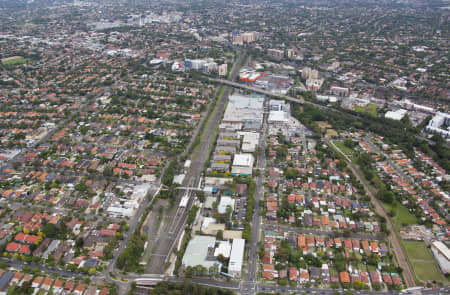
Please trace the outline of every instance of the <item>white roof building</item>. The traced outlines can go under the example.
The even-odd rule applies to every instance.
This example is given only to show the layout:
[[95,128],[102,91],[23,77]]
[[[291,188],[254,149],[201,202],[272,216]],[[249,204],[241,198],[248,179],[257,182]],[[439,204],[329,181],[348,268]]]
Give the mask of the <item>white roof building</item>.
[[232,174],[235,175],[252,175],[254,160],[254,158],[252,154],[236,154],[234,157],[232,170]]
[[443,243],[439,241],[436,241],[432,243],[432,245],[431,250],[441,270],[444,274],[450,273],[450,251],[448,247]]
[[450,250],[445,244],[440,241],[436,241],[432,243],[432,246],[436,248],[446,259],[450,261]]
[[394,120],[399,121],[407,114],[407,110],[401,109],[400,109],[396,111],[390,111],[386,112],[385,117],[386,118]]
[[214,256],[217,257],[220,255],[221,255],[225,258],[229,258],[230,256],[231,250],[231,246],[230,242],[226,241],[220,241],[218,247],[215,249]]
[[253,167],[254,159],[252,154],[237,154],[234,156],[233,165],[233,166],[252,167]]
[[203,236],[195,235],[190,241],[187,247],[184,255],[182,260],[182,264],[185,268],[189,266],[194,267],[200,265],[208,269],[214,265],[220,266],[219,262],[212,260],[208,260],[208,250],[215,247],[216,238],[209,236]]
[[268,120],[269,124],[276,124],[274,123],[283,124],[287,124],[289,120],[289,115],[287,112],[283,111],[270,111],[269,114]]
[[432,133],[436,133],[440,135],[445,138],[450,137],[450,128],[448,127],[450,124],[450,114],[439,112],[431,119],[426,128],[427,131]]
[[229,274],[234,276],[235,277],[240,277],[243,263],[244,252],[245,246],[245,240],[243,239],[233,239],[232,247],[229,261],[228,272]]
[[254,153],[259,142],[259,133],[255,132],[245,132],[241,131],[237,133],[239,134],[238,135],[243,137],[241,151],[245,153]]

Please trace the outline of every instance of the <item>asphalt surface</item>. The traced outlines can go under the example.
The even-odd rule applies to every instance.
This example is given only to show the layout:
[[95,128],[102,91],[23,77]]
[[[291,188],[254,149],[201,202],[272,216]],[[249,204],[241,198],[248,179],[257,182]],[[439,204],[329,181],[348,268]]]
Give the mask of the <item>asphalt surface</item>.
[[264,186],[263,182],[265,177],[266,155],[265,151],[267,131],[267,115],[265,112],[263,120],[263,127],[260,135],[259,146],[260,150],[257,159],[257,168],[260,172],[256,179],[256,189],[254,195],[254,209],[252,221],[252,228],[250,245],[247,245],[248,261],[245,274],[246,280],[241,285],[241,294],[253,294],[256,290],[258,258],[258,251],[259,249],[258,244],[260,239],[261,223],[261,213],[260,200],[264,200]]
[[381,216],[385,217],[387,227],[390,232],[389,239],[391,247],[395,255],[396,261],[399,266],[403,269],[403,275],[405,283],[408,288],[416,286],[416,282],[413,274],[407,261],[399,240],[389,216],[385,211],[380,202],[375,196],[365,178],[361,173],[358,168],[354,166],[350,159],[331,141],[330,142],[331,145],[344,156],[348,166],[360,182],[364,187],[368,195],[369,195],[377,213]]
[[[263,228],[264,230],[268,230],[284,232],[290,232],[300,234],[309,234],[322,236],[339,237],[344,237],[344,233],[340,232],[311,229],[298,228],[286,226],[278,225],[264,225]],[[361,233],[355,233],[351,232],[348,237],[349,238],[361,239],[372,240],[383,240],[386,238],[382,235],[377,235]]]
[[[300,286],[295,287],[285,286],[267,285],[259,283],[254,284],[252,288],[248,287],[247,282],[238,283],[236,282],[228,282],[197,278],[189,279],[193,283],[206,286],[223,289],[227,289],[238,293],[239,294],[269,293],[286,294],[322,294],[327,295],[340,294],[344,294],[349,290],[343,289],[330,289],[308,288]],[[405,290],[400,292],[394,291],[380,291],[360,290],[362,291],[351,290],[352,293],[356,295],[376,295],[399,294],[415,294],[438,295],[450,294],[450,290],[449,286],[444,288],[434,289],[421,289],[414,292]],[[171,283],[177,283],[184,282],[184,278],[177,278],[173,277],[166,280]],[[150,280],[162,281],[163,279],[150,278]]]
[[35,268],[38,268],[41,273],[43,272],[52,273],[56,273],[58,276],[68,278],[81,278],[86,275],[83,274],[75,271],[74,272],[56,267],[51,267],[31,262],[29,263],[16,260],[12,260],[7,258],[0,258],[0,261],[3,261],[8,262],[8,266],[12,268],[18,269],[22,269],[26,266],[31,270]]

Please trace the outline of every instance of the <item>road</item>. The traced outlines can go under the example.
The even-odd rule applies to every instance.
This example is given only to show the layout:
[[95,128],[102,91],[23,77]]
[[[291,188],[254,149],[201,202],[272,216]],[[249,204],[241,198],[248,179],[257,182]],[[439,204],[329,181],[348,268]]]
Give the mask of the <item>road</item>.
[[[298,228],[288,226],[280,225],[264,225],[263,228],[264,230],[268,230],[286,232],[294,232],[298,234],[309,234],[321,236],[344,237],[344,233],[342,232],[331,231],[323,230],[312,229]],[[356,233],[350,232],[348,238],[362,239],[369,240],[384,240],[386,236],[382,235],[378,235],[361,233]]]
[[[287,96],[279,94],[275,94],[269,91],[256,87],[246,85],[242,83],[234,82],[235,78],[229,79],[231,80],[209,78],[212,81],[218,82],[220,83],[237,88],[243,89],[245,90],[249,90],[253,92],[269,96],[282,98],[288,101],[289,101],[302,104],[306,103],[310,103],[301,98],[300,99]],[[312,104],[322,108],[324,106],[312,103],[310,104]]]
[[[213,280],[197,278],[189,280],[193,283],[205,286],[230,290],[235,292],[239,292],[239,294],[250,294],[249,291],[265,293],[290,294],[321,294],[325,295],[344,294],[348,291],[347,290],[341,289],[330,289],[308,288],[300,286],[294,287],[286,286],[268,285],[260,283],[255,284],[253,290],[244,287],[243,283],[215,281]],[[422,289],[415,293],[411,293],[392,291],[374,291],[366,290],[356,291],[352,290],[353,294],[368,295],[406,294],[442,295],[450,294],[450,290],[449,286],[444,288],[436,289]],[[177,283],[184,282],[184,278],[177,278],[173,277],[166,280],[171,283]],[[150,280],[162,281],[164,278],[150,278]]]
[[398,237],[395,231],[389,216],[385,211],[379,200],[375,196],[365,178],[362,174],[357,167],[356,168],[346,154],[341,151],[332,141],[328,141],[337,151],[343,155],[346,161],[348,166],[360,182],[364,187],[368,195],[370,196],[372,204],[374,204],[375,210],[378,214],[386,219],[386,224],[388,229],[391,233],[389,237],[390,244],[395,256],[397,264],[403,269],[403,276],[405,280],[405,283],[408,288],[416,286],[416,282],[405,255],[402,248]]
[[[140,203],[135,215],[131,219],[128,224],[130,226],[124,236],[124,238],[119,245],[119,249],[115,251],[114,257],[109,263],[107,267],[105,276],[107,281],[110,282],[118,283],[119,289],[120,290],[119,294],[124,294],[129,287],[125,282],[121,282],[113,279],[110,274],[112,274],[117,277],[120,277],[117,273],[116,264],[119,254],[123,252],[127,245],[129,241],[131,236],[136,230],[139,223],[141,217],[143,213],[155,196],[158,194],[161,187],[160,186],[157,190],[149,191],[147,195],[141,203]],[[150,198],[146,197],[149,195],[153,196]]]
[[[146,273],[157,274],[164,274],[165,270],[165,266],[173,250],[184,230],[188,214],[194,202],[195,197],[195,193],[191,191],[179,191],[177,201],[168,218],[173,221],[164,224],[161,231],[162,235],[159,236],[155,244],[155,250]],[[209,157],[210,149],[214,143],[214,136],[217,126],[220,124],[227,101],[232,89],[228,86],[218,99],[217,104],[205,126],[202,135],[202,140],[199,147],[195,149],[191,157],[191,165],[184,179],[182,186],[198,186],[204,166]],[[235,79],[244,60],[244,55],[239,55],[236,66],[232,75],[232,79]],[[180,210],[179,203],[184,194],[188,194],[189,200],[186,208]]]
[[246,277],[245,281],[241,284],[241,294],[254,294],[256,290],[258,258],[259,258],[258,251],[259,249],[258,244],[260,240],[261,222],[261,213],[260,200],[264,200],[264,183],[266,160],[266,152],[265,152],[267,132],[268,125],[267,124],[267,112],[265,112],[263,120],[263,126],[259,141],[259,153],[257,157],[257,169],[259,169],[259,174],[256,178],[256,189],[254,195],[254,209],[252,221],[252,228],[250,245],[247,245],[248,251],[248,260],[245,277]]
[[30,263],[24,262],[17,260],[13,260],[6,258],[0,258],[0,261],[8,262],[8,266],[12,268],[18,269],[22,269],[26,266],[31,270],[35,268],[38,268],[41,273],[43,272],[52,273],[56,273],[58,276],[68,278],[75,278],[73,277],[81,278],[86,275],[78,272],[74,272],[67,270],[62,269],[55,267],[51,267],[31,262]]

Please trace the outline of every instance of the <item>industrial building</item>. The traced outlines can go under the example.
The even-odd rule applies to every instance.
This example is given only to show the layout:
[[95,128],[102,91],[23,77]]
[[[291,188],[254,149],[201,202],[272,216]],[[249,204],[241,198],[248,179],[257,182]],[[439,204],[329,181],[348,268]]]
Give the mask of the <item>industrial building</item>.
[[439,241],[436,241],[432,243],[432,245],[431,250],[441,270],[444,274],[450,273],[450,250],[443,242]]
[[274,100],[274,99],[269,101],[269,110],[268,123],[277,126],[287,125],[289,123],[290,111],[290,105],[284,101],[282,100]]
[[221,265],[214,257],[216,238],[209,236],[203,236],[195,235],[189,242],[182,260],[183,267],[194,267],[200,265],[208,269],[216,265],[220,271]]
[[264,110],[264,97],[260,96],[248,96],[236,94],[229,97],[229,101],[219,128],[219,133],[214,152],[211,158],[211,163],[208,169],[208,173],[223,173],[229,176],[231,168],[231,175],[240,175],[245,176],[252,175],[254,162],[255,160],[251,153],[254,153],[259,143],[260,136],[259,132],[262,126]]
[[390,111],[386,112],[385,117],[385,118],[394,120],[399,121],[407,114],[407,110],[401,109],[400,109],[396,111]]
[[236,154],[234,158],[233,163],[231,174],[234,175],[241,175],[245,176],[252,175],[254,160],[254,158],[252,154]]
[[228,268],[228,273],[233,276],[237,278],[240,278],[242,269],[244,253],[245,245],[245,240],[243,239],[233,239]]
[[256,147],[259,143],[259,138],[260,134],[256,132],[252,132],[240,131],[237,133],[241,138],[242,136],[242,144],[241,151],[245,153],[252,153],[256,151]]
[[236,129],[253,130],[257,130],[259,131],[262,125],[263,116],[264,96],[258,96],[252,97],[236,94],[229,97],[229,102],[224,114],[222,122],[232,128]]

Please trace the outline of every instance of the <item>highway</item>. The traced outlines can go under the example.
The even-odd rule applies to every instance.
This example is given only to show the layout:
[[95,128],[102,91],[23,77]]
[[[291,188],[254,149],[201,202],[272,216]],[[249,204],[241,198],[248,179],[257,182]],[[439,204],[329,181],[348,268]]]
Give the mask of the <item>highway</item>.
[[[224,84],[232,87],[241,89],[245,90],[249,90],[253,92],[269,96],[281,98],[292,102],[303,104],[305,103],[305,100],[301,98],[300,99],[287,96],[279,94],[275,94],[269,91],[256,87],[246,85],[242,83],[234,82],[235,78],[230,79],[232,80],[218,79],[210,78],[210,80],[216,82]],[[323,108],[324,106],[308,102],[306,102],[314,105],[318,107]]]
[[[196,284],[223,289],[226,289],[243,294],[268,293],[273,294],[275,293],[280,294],[320,294],[327,295],[344,294],[349,290],[341,289],[331,289],[309,288],[301,286],[294,287],[288,286],[269,285],[260,283],[255,283],[253,288],[248,288],[248,282],[236,283],[238,282],[231,282],[217,281],[199,278],[193,278],[189,280]],[[439,295],[450,294],[450,287],[444,287],[446,288],[434,289],[421,289],[416,292],[378,291],[362,290],[360,291],[352,290],[352,293],[358,295],[376,295],[399,294],[412,294],[435,295]],[[182,278],[171,277],[167,281],[171,283],[180,283],[186,281]],[[162,278],[153,277],[148,279],[154,282],[165,280]]]
[[348,166],[352,172],[357,178],[364,187],[368,195],[369,195],[377,213],[382,216],[386,219],[386,224],[388,229],[391,233],[389,236],[389,241],[393,252],[394,252],[397,264],[403,269],[403,276],[405,280],[405,283],[408,288],[416,286],[416,282],[405,255],[402,248],[398,237],[395,231],[389,216],[385,211],[380,202],[375,196],[366,180],[357,167],[354,166],[352,162],[345,153],[342,152],[332,141],[328,141],[337,151],[343,155],[346,161]]
[[[300,234],[309,234],[322,236],[339,237],[344,237],[344,233],[340,232],[324,230],[313,229],[303,228],[298,228],[290,226],[280,225],[264,225],[263,228],[264,230],[268,230],[286,232],[290,232]],[[384,240],[385,236],[381,234],[379,235],[364,233],[356,233],[350,232],[348,238],[362,239],[371,240]]]

